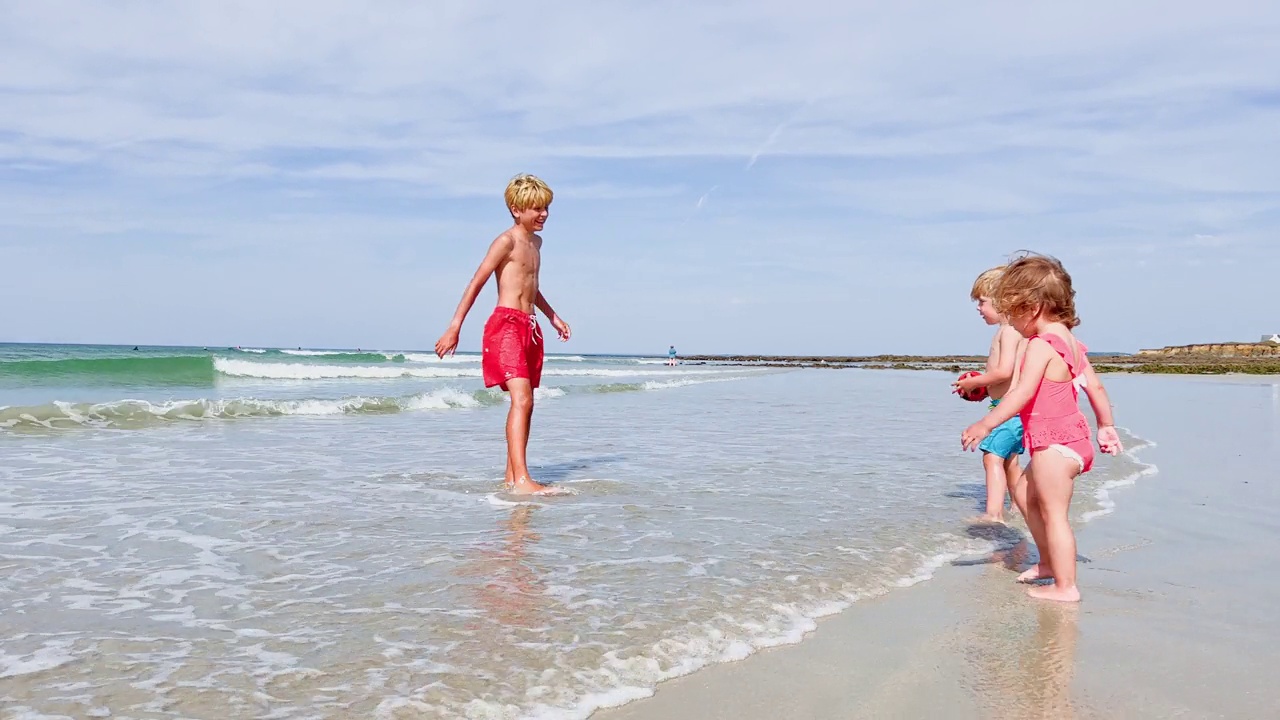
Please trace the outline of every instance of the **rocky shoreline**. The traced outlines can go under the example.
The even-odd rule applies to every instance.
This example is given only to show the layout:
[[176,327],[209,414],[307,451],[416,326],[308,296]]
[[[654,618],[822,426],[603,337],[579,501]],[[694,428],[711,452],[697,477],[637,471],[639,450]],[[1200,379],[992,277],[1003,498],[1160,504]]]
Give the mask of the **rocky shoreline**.
[[[779,356],[757,355],[691,355],[680,358],[683,364],[738,364],[756,367],[813,368],[840,369],[856,368],[863,369],[936,370],[955,372],[981,368],[987,359],[983,356],[961,355],[927,356],[895,355],[856,356]],[[1097,372],[1123,372],[1157,374],[1258,374],[1263,375],[1280,374],[1280,353],[1225,355],[1205,353],[1159,353],[1148,351],[1138,355],[1091,355],[1091,362]]]

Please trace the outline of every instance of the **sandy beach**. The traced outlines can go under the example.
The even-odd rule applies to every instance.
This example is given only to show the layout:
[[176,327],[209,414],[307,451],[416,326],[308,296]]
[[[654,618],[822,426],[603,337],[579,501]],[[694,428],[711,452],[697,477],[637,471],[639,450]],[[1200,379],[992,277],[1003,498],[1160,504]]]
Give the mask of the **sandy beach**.
[[1280,493],[1275,481],[1280,445],[1280,380],[1273,378],[1125,377],[1108,377],[1121,425],[1155,444],[1136,451],[1137,458],[1159,469],[1108,491],[1116,510],[1077,527],[1084,601],[1077,607],[1032,602],[1004,565],[970,557],[941,568],[932,580],[861,603],[823,621],[800,644],[765,650],[739,662],[714,666],[660,685],[653,697],[592,715],[597,720],[807,718],[1255,718],[1280,716],[1280,690],[1268,679],[1280,658],[1276,540]]

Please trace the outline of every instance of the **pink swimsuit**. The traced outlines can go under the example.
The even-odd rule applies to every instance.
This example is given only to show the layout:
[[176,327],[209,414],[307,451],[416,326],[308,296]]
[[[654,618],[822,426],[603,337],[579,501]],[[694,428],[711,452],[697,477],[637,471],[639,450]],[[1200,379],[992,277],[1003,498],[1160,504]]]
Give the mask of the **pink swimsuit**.
[[1078,462],[1082,473],[1090,469],[1094,459],[1090,425],[1078,405],[1078,387],[1084,387],[1083,366],[1087,365],[1086,346],[1076,341],[1081,360],[1079,368],[1066,342],[1057,334],[1034,335],[1031,340],[1039,338],[1047,342],[1065,360],[1072,377],[1069,381],[1053,381],[1043,377],[1035,394],[1019,413],[1024,426],[1024,446],[1030,453],[1050,448]]

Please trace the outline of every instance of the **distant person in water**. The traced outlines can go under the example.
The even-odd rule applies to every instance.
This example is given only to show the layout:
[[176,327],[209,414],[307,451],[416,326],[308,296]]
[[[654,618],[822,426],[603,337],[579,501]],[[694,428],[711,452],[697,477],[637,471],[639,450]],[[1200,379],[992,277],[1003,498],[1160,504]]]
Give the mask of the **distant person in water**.
[[486,387],[498,386],[509,393],[511,402],[506,424],[507,456],[505,479],[507,490],[517,494],[549,493],[554,489],[532,480],[527,464],[527,447],[534,404],[534,391],[540,384],[545,351],[543,333],[534,313],[535,308],[542,311],[563,341],[570,339],[572,329],[556,313],[539,289],[540,251],[544,240],[536,233],[543,229],[553,197],[552,191],[544,181],[532,175],[519,175],[511,180],[504,193],[505,203],[513,221],[512,225],[495,239],[466,289],[448,328],[434,347],[439,358],[455,353],[464,319],[491,275],[496,276],[498,291],[497,305],[484,327],[482,354],[482,373]]
[[[956,392],[966,393],[977,388],[986,388],[992,410],[998,405],[1010,387],[1014,372],[1015,358],[1023,338],[994,308],[995,289],[1004,270],[1002,266],[983,271],[975,281],[971,290],[971,299],[977,303],[977,310],[987,324],[996,326],[984,372],[952,383]],[[1015,504],[1025,516],[1025,488],[1019,485],[1021,473],[1019,458],[1023,451],[1023,429],[1021,419],[1015,415],[994,430],[980,445],[985,474],[986,500],[982,521],[1003,523],[1006,489],[1013,498]]]
[[1012,388],[997,407],[962,433],[962,447],[972,451],[997,428],[1018,414],[1024,425],[1024,447],[1031,453],[1026,473],[1027,493],[1025,519],[1041,556],[1039,563],[1019,576],[1020,583],[1053,578],[1053,585],[1032,587],[1027,593],[1035,598],[1071,602],[1079,601],[1080,594],[1076,584],[1076,542],[1067,517],[1076,477],[1090,470],[1094,459],[1090,426],[1078,406],[1078,389],[1085,390],[1098,424],[1097,444],[1102,452],[1115,455],[1124,449],[1115,428],[1108,394],[1090,363],[1085,345],[1074,336],[1072,329],[1080,324],[1075,308],[1071,277],[1057,259],[1039,255],[1026,255],[1007,265],[994,291],[995,308],[1027,341],[1016,362]]
[[669,346],[667,365],[672,366],[676,366],[678,361],[677,356],[677,352],[674,346]]

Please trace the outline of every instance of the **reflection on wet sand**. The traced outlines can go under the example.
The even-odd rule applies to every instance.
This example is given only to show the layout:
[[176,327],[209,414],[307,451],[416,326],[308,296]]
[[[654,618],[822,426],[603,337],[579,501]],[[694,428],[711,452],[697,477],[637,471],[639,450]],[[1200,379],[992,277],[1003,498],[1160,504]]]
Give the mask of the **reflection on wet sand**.
[[1013,591],[1001,593],[1003,599],[985,603],[986,610],[968,636],[973,644],[967,654],[974,677],[974,688],[982,702],[985,717],[1005,719],[1069,719],[1075,717],[1075,708],[1070,696],[1078,634],[1078,606],[1043,602],[1030,602]]
[[480,581],[474,586],[473,593],[476,605],[492,620],[503,626],[530,628],[545,623],[541,606],[545,596],[545,585],[537,570],[527,557],[531,546],[542,538],[529,527],[536,506],[519,505],[497,525],[501,534],[497,540],[480,546],[475,554],[475,559],[460,570],[459,575],[476,577]]

